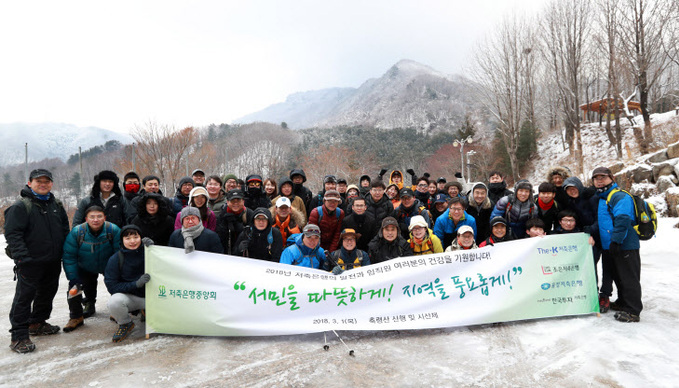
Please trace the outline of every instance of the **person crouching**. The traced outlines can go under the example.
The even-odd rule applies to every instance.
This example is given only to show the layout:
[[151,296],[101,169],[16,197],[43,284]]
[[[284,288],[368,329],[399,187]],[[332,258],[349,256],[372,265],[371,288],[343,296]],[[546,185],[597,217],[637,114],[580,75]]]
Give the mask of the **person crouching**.
[[333,274],[341,274],[343,271],[370,265],[370,260],[367,252],[357,249],[357,241],[362,235],[354,230],[354,229],[343,229],[340,235],[341,247],[337,250],[330,253],[329,259],[324,262],[323,268],[328,271],[332,271]]
[[458,229],[457,233],[457,237],[449,247],[447,247],[445,251],[448,252],[460,250],[465,250],[474,249],[478,248],[474,236],[474,231],[472,227],[468,225],[463,225]]

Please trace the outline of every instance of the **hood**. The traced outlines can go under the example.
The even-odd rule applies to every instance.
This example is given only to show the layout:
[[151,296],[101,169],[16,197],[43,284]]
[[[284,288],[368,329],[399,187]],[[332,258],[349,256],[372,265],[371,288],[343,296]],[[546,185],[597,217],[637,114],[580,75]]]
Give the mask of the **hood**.
[[282,178],[278,186],[279,194],[280,194],[282,190],[282,186],[285,184],[290,184],[294,191],[294,185],[292,181],[289,177],[285,177],[283,178]]
[[305,173],[303,169],[292,169],[290,172],[289,177],[291,181],[294,175],[301,175],[303,179],[303,183],[306,182],[307,178]]
[[119,178],[115,172],[108,170],[103,170],[94,176],[94,182],[93,186],[91,190],[91,196],[95,198],[99,197],[101,192],[100,185],[101,180],[106,179],[113,180],[114,183],[112,191],[114,192],[116,196],[122,196],[122,192],[119,186]]
[[360,182],[364,180],[365,179],[366,179],[370,182],[372,181],[369,175],[365,174],[363,175],[359,178],[359,185],[360,187]]
[[155,199],[158,204],[159,209],[156,217],[165,218],[169,213],[167,202],[163,196],[157,193],[144,193],[141,197],[137,204],[137,213],[141,216],[149,216],[146,210],[146,204],[149,199]]
[[571,174],[570,170],[566,167],[560,166],[554,166],[549,169],[545,177],[546,181],[552,183],[551,177],[554,173],[558,173],[559,174],[565,179],[570,178]]
[[253,212],[248,215],[248,224],[254,228],[254,219],[257,215],[262,214],[263,214],[267,217],[268,221],[268,226],[269,228],[273,224],[273,220],[272,216],[270,212],[267,208],[261,207],[257,207]]
[[397,185],[399,190],[403,188],[404,186],[404,181],[405,181],[403,172],[399,170],[394,170],[390,173],[389,180],[389,184],[395,184],[393,181],[393,178],[394,174],[400,174],[401,178],[401,182],[398,184],[395,185]]
[[562,187],[565,189],[568,187],[573,186],[577,188],[579,192],[580,195],[582,195],[585,188],[581,181],[578,177],[572,177],[566,178],[564,182]]

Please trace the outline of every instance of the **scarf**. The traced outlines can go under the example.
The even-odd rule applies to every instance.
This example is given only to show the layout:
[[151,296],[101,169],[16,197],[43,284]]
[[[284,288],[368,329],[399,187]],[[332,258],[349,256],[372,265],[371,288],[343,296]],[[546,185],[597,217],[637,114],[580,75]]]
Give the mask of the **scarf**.
[[194,239],[200,236],[204,229],[203,223],[199,223],[199,224],[193,227],[188,228],[182,227],[181,230],[182,235],[184,238],[185,253],[187,254],[192,252],[195,250]]
[[540,208],[544,211],[548,210],[554,205],[554,201],[553,200],[549,203],[544,203],[539,197],[538,200],[538,204]]
[[51,193],[49,193],[45,195],[40,195],[36,193],[32,188],[31,191],[35,197],[39,199],[40,200],[44,201],[48,201],[50,198]]

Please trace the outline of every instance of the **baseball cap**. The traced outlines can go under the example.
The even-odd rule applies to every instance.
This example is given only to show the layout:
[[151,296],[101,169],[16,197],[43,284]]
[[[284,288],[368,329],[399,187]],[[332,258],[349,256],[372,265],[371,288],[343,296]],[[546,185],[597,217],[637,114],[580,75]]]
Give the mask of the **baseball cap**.
[[227,196],[227,201],[229,201],[233,199],[242,199],[244,198],[244,194],[242,190],[240,189],[233,189],[228,192],[226,196]]
[[35,169],[31,171],[29,180],[32,180],[41,177],[45,177],[49,179],[51,181],[53,181],[52,173],[49,170],[45,169]]
[[605,167],[598,167],[594,169],[592,173],[592,178],[599,175],[606,175],[610,177],[612,177],[612,173],[610,169]]
[[313,224],[308,224],[304,227],[303,232],[304,236],[309,237],[316,236],[320,237],[321,233],[320,229],[317,225]]
[[434,204],[435,203],[446,203],[450,197],[448,195],[441,193],[440,193],[436,195]]
[[281,197],[277,199],[276,204],[275,204],[277,208],[279,207],[286,206],[291,207],[291,202],[289,198],[285,197]]
[[414,197],[414,193],[412,189],[407,187],[406,187],[400,190],[400,197],[411,196],[409,197]]
[[470,232],[474,235],[474,231],[472,227],[468,225],[464,225],[460,227],[457,232],[458,235],[461,235],[465,233]]

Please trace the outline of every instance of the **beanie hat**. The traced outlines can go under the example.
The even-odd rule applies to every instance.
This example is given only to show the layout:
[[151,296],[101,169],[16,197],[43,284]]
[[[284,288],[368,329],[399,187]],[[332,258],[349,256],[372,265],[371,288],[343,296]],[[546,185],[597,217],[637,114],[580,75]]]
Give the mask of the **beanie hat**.
[[184,218],[192,215],[198,217],[199,219],[201,218],[199,209],[195,207],[191,206],[187,206],[182,209],[180,213],[180,221],[183,222]]
[[238,177],[234,174],[226,174],[223,178],[223,182],[225,182],[231,179],[238,181]]
[[507,226],[507,221],[501,216],[495,216],[497,217],[493,217],[490,221],[490,226],[491,228],[495,225],[499,223],[504,225]]
[[410,230],[411,232],[414,227],[419,226],[424,228],[428,228],[428,225],[423,216],[419,215],[416,215],[411,218],[410,224],[408,228],[409,232]]
[[327,191],[326,191],[324,196],[323,199],[324,201],[333,200],[337,201],[340,203],[342,202],[340,193],[336,190],[329,190]]

